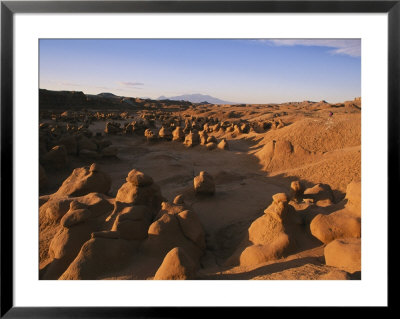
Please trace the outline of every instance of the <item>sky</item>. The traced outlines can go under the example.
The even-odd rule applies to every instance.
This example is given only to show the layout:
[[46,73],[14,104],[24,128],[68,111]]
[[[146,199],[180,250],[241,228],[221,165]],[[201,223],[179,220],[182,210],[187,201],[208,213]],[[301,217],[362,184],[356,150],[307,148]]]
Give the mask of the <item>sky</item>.
[[87,94],[97,94],[103,92],[109,92],[119,96],[151,98],[155,99],[162,95],[167,97],[188,94],[206,94],[227,101],[238,103],[278,103],[309,100],[314,101],[326,100],[331,103],[343,102],[361,96],[361,39],[355,39],[116,39],[41,39],[39,43],[39,88],[55,90],[82,91]]

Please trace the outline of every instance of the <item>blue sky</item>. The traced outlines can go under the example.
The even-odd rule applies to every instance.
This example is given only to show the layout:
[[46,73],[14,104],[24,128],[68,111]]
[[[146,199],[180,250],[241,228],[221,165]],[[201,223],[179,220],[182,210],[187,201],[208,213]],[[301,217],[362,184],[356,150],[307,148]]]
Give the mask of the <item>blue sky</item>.
[[157,98],[162,95],[169,96],[198,93],[211,95],[224,100],[241,103],[276,103],[309,100],[317,101],[324,100],[333,103],[352,99],[361,95],[361,40],[340,40],[325,39],[317,40],[296,39],[224,40],[129,40],[69,40],[41,39],[40,44],[40,89],[82,91],[88,94],[97,94],[103,92],[109,92],[122,96]]

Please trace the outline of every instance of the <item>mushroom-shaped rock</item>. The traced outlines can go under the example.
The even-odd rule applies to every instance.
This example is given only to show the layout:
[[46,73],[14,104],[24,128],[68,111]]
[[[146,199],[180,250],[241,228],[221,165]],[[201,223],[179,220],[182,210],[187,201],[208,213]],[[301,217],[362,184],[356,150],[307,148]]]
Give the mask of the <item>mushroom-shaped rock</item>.
[[148,142],[152,142],[157,141],[157,134],[155,133],[150,129],[146,129],[144,133],[144,135],[146,138]]
[[213,195],[215,192],[215,184],[212,176],[206,172],[205,171],[201,171],[199,175],[194,178],[194,189],[196,194],[209,195]]
[[56,193],[57,195],[76,196],[80,196],[88,194],[93,192],[102,193],[106,194],[110,189],[111,185],[111,179],[109,175],[103,172],[97,170],[95,171],[90,171],[90,168],[86,167],[76,168],[72,173],[63,183],[59,189]]
[[202,132],[201,130],[199,134],[200,138],[200,144],[202,145],[206,145],[207,143],[208,136],[207,131],[203,130]]
[[118,191],[115,200],[123,203],[135,205],[144,205],[148,206],[152,210],[158,210],[162,201],[162,197],[160,189],[158,185],[153,182],[152,178],[136,170],[132,170],[128,175],[126,184],[125,182]]
[[196,264],[186,252],[183,248],[179,247],[175,247],[166,255],[161,265],[154,276],[154,280],[184,280],[193,279],[195,275],[196,271]]
[[200,137],[197,131],[195,130],[194,130],[191,132],[186,136],[183,144],[187,147],[192,147],[198,145],[200,142]]
[[229,146],[226,140],[227,139],[223,139],[218,143],[217,147],[220,149],[225,150],[229,150]]
[[185,134],[183,130],[180,126],[177,126],[172,133],[172,140],[175,141],[184,141],[185,137]]
[[361,238],[346,238],[344,239],[337,239],[328,244],[324,249],[324,253],[325,259],[327,265],[337,267],[342,269],[351,273],[358,271],[361,271]]
[[287,201],[286,194],[280,193],[274,196],[272,204],[264,211],[264,215],[255,220],[248,229],[248,239],[252,245],[244,249],[240,255],[240,264],[248,266],[279,258],[285,255],[295,247],[295,240],[294,236],[300,231],[301,218],[294,209]]
[[293,198],[297,199],[301,197],[303,194],[304,189],[300,181],[292,181],[290,187],[290,197]]
[[135,186],[149,186],[153,184],[153,178],[135,169],[132,169],[128,174],[126,181],[134,185]]
[[172,135],[171,131],[167,128],[166,129],[163,125],[159,131],[158,135],[161,140],[165,140],[168,141],[172,140]]
[[312,235],[318,239],[322,242],[326,244],[336,239],[341,238],[357,238],[361,237],[361,222],[360,218],[355,216],[351,214],[345,209],[337,211],[328,215],[319,214],[313,218],[310,224],[310,228]]

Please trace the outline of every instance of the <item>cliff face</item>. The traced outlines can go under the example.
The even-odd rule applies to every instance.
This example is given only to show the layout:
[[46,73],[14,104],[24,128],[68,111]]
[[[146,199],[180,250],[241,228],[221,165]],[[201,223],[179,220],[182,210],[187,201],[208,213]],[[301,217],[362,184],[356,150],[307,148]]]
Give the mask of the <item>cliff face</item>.
[[77,91],[52,91],[43,89],[39,89],[39,108],[55,108],[53,109],[61,108],[66,108],[80,106],[87,106],[87,100],[86,96],[83,92]]
[[122,107],[135,108],[165,108],[173,106],[174,107],[189,107],[193,103],[182,101],[159,101],[155,100],[126,97],[117,96],[110,93],[103,93],[96,95],[86,95],[80,91],[54,91],[43,89],[39,89],[39,109],[59,109],[65,111],[66,109],[95,108],[118,108]]

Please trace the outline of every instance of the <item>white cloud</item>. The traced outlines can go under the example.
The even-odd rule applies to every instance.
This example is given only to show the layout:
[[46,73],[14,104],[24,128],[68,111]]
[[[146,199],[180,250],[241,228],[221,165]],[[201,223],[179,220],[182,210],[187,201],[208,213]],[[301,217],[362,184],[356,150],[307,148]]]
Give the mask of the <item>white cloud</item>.
[[354,57],[361,57],[361,39],[274,39],[272,40],[260,40],[260,42],[269,43],[278,46],[293,46],[297,45],[306,46],[313,46],[328,47],[333,49],[328,52],[333,54],[337,54],[348,55]]

